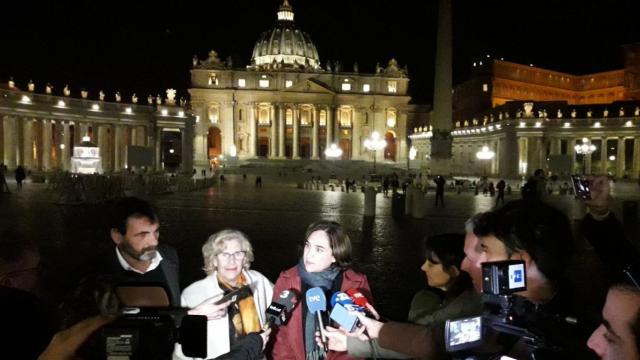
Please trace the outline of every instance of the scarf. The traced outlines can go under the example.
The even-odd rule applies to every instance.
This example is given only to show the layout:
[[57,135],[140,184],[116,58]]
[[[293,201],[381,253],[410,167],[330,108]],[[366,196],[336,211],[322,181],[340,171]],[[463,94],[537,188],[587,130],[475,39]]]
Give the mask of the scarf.
[[[341,272],[340,268],[334,265],[332,265],[323,271],[310,273],[306,271],[302,258],[298,264],[298,270],[301,281],[307,288],[320,287],[326,292],[330,292],[333,286],[334,281]],[[307,306],[306,311],[306,315],[304,319],[304,336],[306,355],[306,360],[316,360],[325,358],[325,353],[323,348],[318,346],[315,340],[315,333],[317,329],[316,319],[317,315],[310,313]]]
[[[230,332],[232,343],[237,339],[242,337],[250,333],[261,331],[261,326],[253,296],[249,296],[229,305],[228,313],[231,324],[233,324],[233,328]],[[216,277],[220,286],[224,291],[225,294],[241,287],[247,284],[246,278],[242,272],[237,279],[235,287],[220,277]]]

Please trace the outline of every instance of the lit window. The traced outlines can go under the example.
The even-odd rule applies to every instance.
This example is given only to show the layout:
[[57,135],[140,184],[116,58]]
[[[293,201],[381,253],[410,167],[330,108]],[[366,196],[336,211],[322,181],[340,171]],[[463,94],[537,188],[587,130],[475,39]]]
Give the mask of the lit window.
[[238,86],[244,88],[246,85],[246,80],[241,78],[242,79],[238,79]]
[[293,124],[293,113],[292,109],[287,109],[285,115],[285,122],[287,126],[292,126]]
[[351,84],[347,82],[343,82],[345,83],[342,83],[342,91],[350,91],[351,89]]
[[396,93],[397,91],[397,81],[388,81],[388,92],[391,93]]
[[269,108],[266,106],[262,107],[261,106],[259,112],[258,121],[259,125],[268,125],[270,124],[269,113]]
[[327,118],[327,114],[325,110],[321,110],[319,114],[319,125],[324,127],[325,125],[326,127]]
[[209,73],[208,85],[218,85],[219,83],[219,81],[217,75],[218,74],[212,73],[210,75]]
[[310,126],[311,124],[310,117],[311,119],[311,109],[307,107],[306,107],[302,109],[300,113],[300,125],[303,126]]
[[267,79],[260,79],[259,82],[259,87],[264,88],[268,88],[269,86],[269,80]]
[[219,110],[217,105],[213,105],[209,107],[208,112],[208,117],[210,122],[213,123],[218,123],[219,117]]
[[488,92],[488,83],[487,85],[486,83],[482,85],[482,88],[483,92]]
[[293,85],[293,81],[291,80],[286,80],[285,83],[285,87],[288,88],[292,86]]
[[392,128],[394,128],[396,125],[396,118],[397,118],[395,109],[388,109],[387,112],[387,127]]
[[352,110],[349,108],[342,108],[339,113],[340,115],[340,119],[339,121],[340,127],[346,128],[351,127],[352,119]]
[[363,87],[363,92],[367,93],[370,92],[370,84],[364,84]]

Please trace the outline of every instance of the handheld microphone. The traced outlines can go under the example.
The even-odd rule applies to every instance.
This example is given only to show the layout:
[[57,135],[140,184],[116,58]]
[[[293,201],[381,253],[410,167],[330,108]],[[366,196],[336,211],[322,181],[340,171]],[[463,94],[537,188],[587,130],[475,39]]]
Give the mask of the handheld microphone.
[[332,295],[330,302],[331,306],[334,307],[338,304],[342,305],[347,311],[356,311],[362,313],[366,312],[363,307],[356,304],[354,302],[350,296],[344,292],[338,291]]
[[279,296],[273,301],[265,311],[266,319],[265,327],[270,327],[273,325],[279,326],[284,324],[287,322],[292,311],[295,307],[298,301],[298,294],[296,290],[292,289],[288,289],[281,292]]
[[308,309],[311,313],[315,313],[317,317],[317,323],[320,329],[321,338],[323,346],[325,352],[328,352],[327,341],[323,322],[321,312],[326,311],[327,305],[326,297],[322,289],[318,287],[310,288],[306,293],[306,302]]

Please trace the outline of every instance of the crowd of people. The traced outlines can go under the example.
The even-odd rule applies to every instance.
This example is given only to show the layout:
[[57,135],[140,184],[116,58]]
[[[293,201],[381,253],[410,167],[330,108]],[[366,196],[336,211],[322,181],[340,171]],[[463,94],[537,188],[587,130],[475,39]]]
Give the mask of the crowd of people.
[[[392,321],[377,314],[367,275],[357,271],[352,258],[352,244],[345,228],[336,222],[323,220],[310,224],[301,240],[304,249],[297,264],[281,272],[275,283],[251,267],[254,255],[250,239],[238,229],[225,229],[211,235],[202,246],[204,277],[181,290],[179,275],[179,256],[175,249],[159,241],[160,223],[157,211],[149,202],[133,197],[123,198],[115,204],[110,217],[110,237],[113,242],[112,251],[95,268],[92,280],[79,287],[76,298],[63,306],[62,328],[57,332],[42,310],[38,298],[30,294],[36,280],[39,258],[37,247],[11,230],[4,230],[0,244],[0,297],[3,319],[14,325],[11,334],[2,340],[11,358],[68,359],[92,357],[86,350],[94,334],[123,316],[125,308],[150,306],[182,309],[179,318],[188,315],[206,317],[206,354],[205,359],[257,359],[264,358],[302,360],[376,358],[417,358],[444,359],[457,356],[445,351],[445,323],[449,320],[486,314],[487,310],[483,295],[483,264],[517,260],[524,264],[527,288],[508,299],[517,307],[527,329],[541,335],[544,341],[532,346],[524,337],[487,328],[486,341],[469,351],[480,359],[502,354],[517,358],[564,359],[640,359],[640,280],[629,267],[638,261],[636,248],[624,235],[620,224],[611,210],[608,180],[604,177],[590,178],[591,198],[585,201],[589,210],[578,230],[590,243],[603,265],[608,292],[600,298],[594,289],[592,298],[585,298],[570,270],[576,251],[576,234],[565,214],[544,202],[534,191],[490,211],[474,215],[455,233],[428,236],[423,247],[426,289],[416,294],[408,308],[407,322]],[[354,330],[341,327],[329,318],[329,311],[318,311],[310,302],[322,301],[308,295],[315,288],[326,294],[325,304],[332,295],[358,293],[365,306],[348,314],[358,317],[359,324]],[[273,324],[273,305],[290,292],[298,294],[295,307],[281,311],[283,325]],[[183,353],[183,343],[178,342],[166,358],[183,359],[192,357]],[[122,292],[123,287],[144,288],[150,284],[160,288],[160,292]],[[31,339],[29,348],[15,347],[24,339]],[[237,297],[228,297],[247,288],[249,292]]]

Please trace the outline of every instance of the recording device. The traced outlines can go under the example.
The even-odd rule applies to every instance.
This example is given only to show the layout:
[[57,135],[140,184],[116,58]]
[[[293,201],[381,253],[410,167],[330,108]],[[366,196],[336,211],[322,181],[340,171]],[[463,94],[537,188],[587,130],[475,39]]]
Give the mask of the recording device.
[[326,311],[327,307],[327,302],[326,297],[322,289],[318,287],[310,288],[306,293],[306,303],[308,308],[310,312],[316,314],[317,325],[318,325],[321,336],[321,339],[323,346],[325,352],[328,352],[327,342],[327,338],[325,333],[324,324],[322,318],[322,312]]
[[574,190],[576,197],[580,198],[584,200],[588,200],[591,199],[590,184],[588,180],[584,179],[578,175],[571,175]]
[[[165,359],[170,357],[174,350],[174,343],[180,343],[185,356],[203,358],[207,356],[207,316],[187,315],[187,309],[166,307],[168,303],[166,293],[161,286],[138,286],[130,285],[122,287],[116,287],[115,294],[123,307],[120,311],[120,317],[96,331],[85,343],[79,352],[83,358],[91,359],[96,358],[107,359],[124,358],[133,360],[144,359]],[[148,296],[136,298],[138,294],[160,294],[156,300]],[[133,307],[127,305],[133,303],[143,303],[146,305]]]
[[504,295],[510,295],[516,292],[526,291],[525,265],[523,261],[515,260],[513,261],[508,261],[488,262],[482,263],[483,286],[482,287],[484,294],[497,296]]
[[265,311],[266,319],[266,323],[265,328],[271,327],[274,325],[279,326],[285,324],[289,318],[298,301],[298,295],[297,290],[292,289],[282,291],[280,294],[269,306]]
[[351,332],[359,325],[358,317],[350,313],[350,311],[364,312],[363,308],[353,303],[353,300],[344,292],[339,291],[333,294],[330,301],[333,308],[329,317],[344,328]]
[[445,344],[448,352],[454,352],[475,347],[482,343],[482,319],[481,315],[476,317],[464,318],[456,320],[448,320],[445,325]]
[[253,295],[251,289],[249,285],[245,285],[241,287],[230,292],[226,294],[220,299],[215,302],[216,305],[222,304],[230,300],[233,303]]

